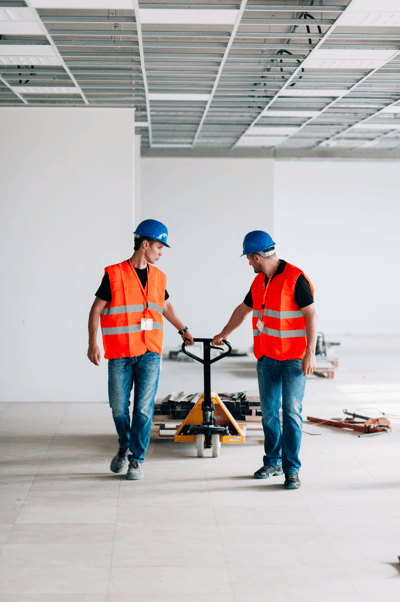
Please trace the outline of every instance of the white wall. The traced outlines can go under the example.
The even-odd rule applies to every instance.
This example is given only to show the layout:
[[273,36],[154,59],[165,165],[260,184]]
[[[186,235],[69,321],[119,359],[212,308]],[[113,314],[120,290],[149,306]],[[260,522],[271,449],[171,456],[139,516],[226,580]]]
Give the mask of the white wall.
[[107,399],[106,360],[102,360],[100,368],[93,366],[87,358],[87,323],[88,313],[103,274],[104,266],[121,261],[130,255],[132,247],[134,148],[134,112],[129,110],[71,109],[4,109],[0,109],[0,168],[1,190],[0,225],[0,281],[2,285],[0,315],[1,343],[0,355],[1,375],[0,401],[97,401]]
[[[244,257],[240,258],[243,238],[249,230],[266,229],[273,235],[273,161],[266,159],[172,159],[141,158],[141,179],[142,185],[140,215],[141,220],[149,218],[157,219],[165,223],[169,230],[169,243],[172,249],[165,249],[164,254],[158,265],[167,275],[167,288],[172,303],[183,321],[196,337],[211,337],[222,329],[236,306],[243,301],[255,275]],[[235,347],[247,348],[252,345],[251,322],[250,319],[229,338]],[[176,348],[182,341],[172,326],[166,322],[164,346]]]
[[274,184],[275,215],[277,250],[280,256],[302,268],[312,280],[315,287],[320,330],[327,333],[380,334],[394,334],[400,332],[399,306],[400,288],[398,275],[400,219],[400,162],[280,161],[275,163]]

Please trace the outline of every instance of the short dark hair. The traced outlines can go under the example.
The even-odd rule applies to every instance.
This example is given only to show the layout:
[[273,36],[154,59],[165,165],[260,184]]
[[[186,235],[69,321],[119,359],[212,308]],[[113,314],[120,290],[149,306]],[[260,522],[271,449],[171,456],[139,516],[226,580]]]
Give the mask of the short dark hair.
[[153,244],[157,240],[144,236],[140,237],[136,237],[134,240],[134,250],[136,251],[140,249],[142,242],[146,240],[150,242],[150,244]]

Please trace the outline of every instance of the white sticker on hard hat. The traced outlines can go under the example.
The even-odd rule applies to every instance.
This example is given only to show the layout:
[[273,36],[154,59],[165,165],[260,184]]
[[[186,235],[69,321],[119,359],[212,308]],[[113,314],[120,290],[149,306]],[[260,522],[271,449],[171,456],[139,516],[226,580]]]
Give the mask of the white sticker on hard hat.
[[141,321],[141,330],[152,330],[153,328],[153,319],[146,319],[142,318]]

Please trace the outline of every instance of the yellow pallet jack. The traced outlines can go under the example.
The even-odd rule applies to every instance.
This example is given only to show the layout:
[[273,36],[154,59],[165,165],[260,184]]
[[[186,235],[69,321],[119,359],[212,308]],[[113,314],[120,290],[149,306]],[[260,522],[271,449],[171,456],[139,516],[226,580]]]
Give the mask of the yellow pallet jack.
[[203,343],[203,359],[187,351],[186,345],[182,344],[182,350],[186,355],[203,364],[204,368],[204,392],[184,421],[178,428],[175,435],[175,442],[192,442],[197,444],[197,457],[204,457],[204,449],[212,449],[212,457],[218,457],[221,443],[244,443],[245,437],[244,432],[216,393],[211,390],[211,364],[229,355],[233,349],[228,342],[224,341],[229,350],[211,360],[211,349],[221,350],[221,348],[212,346],[212,339],[200,338],[195,338],[194,341]]

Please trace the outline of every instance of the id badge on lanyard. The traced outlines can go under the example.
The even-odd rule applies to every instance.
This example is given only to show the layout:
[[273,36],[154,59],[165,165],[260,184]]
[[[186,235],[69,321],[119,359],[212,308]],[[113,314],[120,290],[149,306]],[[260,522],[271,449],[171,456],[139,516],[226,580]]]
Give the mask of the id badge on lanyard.
[[149,319],[143,318],[141,320],[141,329],[142,331],[147,330],[152,330],[153,328],[153,319]]

